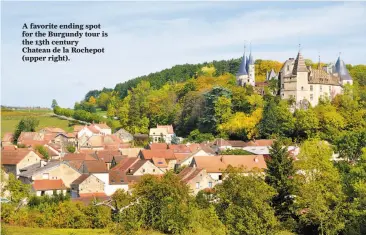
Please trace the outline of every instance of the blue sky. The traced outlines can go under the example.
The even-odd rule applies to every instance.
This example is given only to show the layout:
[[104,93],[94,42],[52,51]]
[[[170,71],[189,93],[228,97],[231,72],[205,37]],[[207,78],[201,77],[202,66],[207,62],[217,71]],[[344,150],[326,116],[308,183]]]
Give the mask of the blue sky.
[[[48,2],[2,2],[2,43],[1,62],[2,68],[1,101],[2,105],[41,106],[50,106],[52,99],[56,99],[62,107],[73,107],[74,102],[81,100],[89,90],[113,87],[118,83],[180,64],[189,63],[199,63],[207,61],[237,58],[243,54],[243,41],[252,42],[252,51],[255,59],[271,59],[283,62],[290,57],[295,57],[301,42],[304,57],[316,61],[319,53],[323,62],[334,62],[341,50],[343,61],[352,64],[366,64],[366,2],[186,2]],[[33,64],[21,62],[21,28],[23,24],[31,22],[41,24],[51,23],[58,24],[67,24],[71,22],[82,24],[95,24],[100,23],[109,34],[109,38],[91,39],[81,39],[80,46],[97,47],[105,47],[106,53],[102,55],[74,55],[70,63],[57,63],[45,62]]]

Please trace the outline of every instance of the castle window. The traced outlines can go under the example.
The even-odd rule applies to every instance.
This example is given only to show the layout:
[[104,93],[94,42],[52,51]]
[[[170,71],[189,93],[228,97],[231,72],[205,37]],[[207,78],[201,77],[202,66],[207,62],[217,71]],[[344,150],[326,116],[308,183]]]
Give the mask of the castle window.
[[320,92],[322,92],[322,86],[320,86]]
[[287,71],[289,71],[289,65],[287,65]]
[[329,86],[329,92],[331,92],[331,86]]
[[304,90],[304,87],[302,85],[301,90]]
[[313,85],[310,85],[310,91],[313,91]]
[[310,94],[310,100],[313,100],[313,94]]

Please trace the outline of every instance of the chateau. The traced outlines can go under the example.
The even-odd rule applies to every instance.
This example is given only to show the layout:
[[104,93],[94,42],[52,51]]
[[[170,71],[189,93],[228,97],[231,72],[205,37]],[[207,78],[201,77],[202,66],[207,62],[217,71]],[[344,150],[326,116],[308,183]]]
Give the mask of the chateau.
[[255,69],[254,60],[252,56],[252,54],[250,51],[249,57],[246,57],[245,54],[245,47],[244,49],[244,53],[242,61],[240,65],[238,73],[236,75],[237,80],[237,84],[241,86],[251,85],[251,86],[255,87]]
[[353,81],[349,73],[343,60],[339,57],[335,64],[331,64],[321,67],[319,62],[317,69],[314,69],[310,66],[306,66],[305,61],[300,51],[298,53],[296,58],[290,58],[286,60],[278,74],[275,73],[273,69],[267,73],[265,82],[255,82],[255,69],[254,60],[251,51],[249,57],[246,57],[244,48],[244,53],[237,75],[236,73],[237,85],[244,86],[250,85],[263,94],[263,87],[267,85],[269,80],[274,79],[279,80],[279,94],[282,99],[293,99],[297,108],[303,107],[310,103],[313,107],[317,105],[320,97],[332,99],[337,95],[341,93],[345,84],[353,84]]

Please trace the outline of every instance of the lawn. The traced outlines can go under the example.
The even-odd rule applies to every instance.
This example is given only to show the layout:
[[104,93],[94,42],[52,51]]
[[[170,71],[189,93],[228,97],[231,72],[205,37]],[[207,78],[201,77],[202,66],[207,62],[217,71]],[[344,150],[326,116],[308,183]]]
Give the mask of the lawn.
[[[5,235],[41,235],[45,234],[50,235],[114,235],[105,229],[66,229],[44,228],[31,228],[27,227],[9,226],[5,225]],[[162,234],[163,233],[146,231],[147,232],[142,232],[138,234],[142,235],[164,235]]]
[[20,120],[24,117],[31,116],[36,117],[40,121],[37,130],[41,129],[45,127],[58,127],[63,129],[66,131],[72,131],[72,127],[69,127],[69,121],[60,119],[56,117],[52,117],[52,110],[28,110],[30,111],[24,110],[1,110],[1,136],[7,132],[14,132],[16,126]]

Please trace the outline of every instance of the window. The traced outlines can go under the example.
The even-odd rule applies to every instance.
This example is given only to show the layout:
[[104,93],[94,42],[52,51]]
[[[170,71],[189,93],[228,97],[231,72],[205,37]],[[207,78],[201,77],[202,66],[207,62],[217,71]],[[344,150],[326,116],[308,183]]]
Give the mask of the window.
[[289,71],[289,65],[287,65],[287,71]]
[[155,169],[153,169],[153,172],[155,172]]
[[331,86],[329,86],[329,92],[331,92]]
[[320,86],[320,92],[322,92],[322,86]]
[[208,185],[209,188],[212,188],[212,182],[209,182]]
[[142,169],[142,172],[145,173],[145,169]]
[[301,88],[302,92],[304,89],[303,85]]
[[282,84],[282,89],[284,89],[284,84]]
[[222,175],[219,175],[219,180],[222,180]]
[[313,85],[310,85],[310,91],[313,91]]
[[200,187],[200,183],[198,182],[196,182],[196,189],[199,189]]
[[313,94],[310,94],[310,100],[313,100]]

